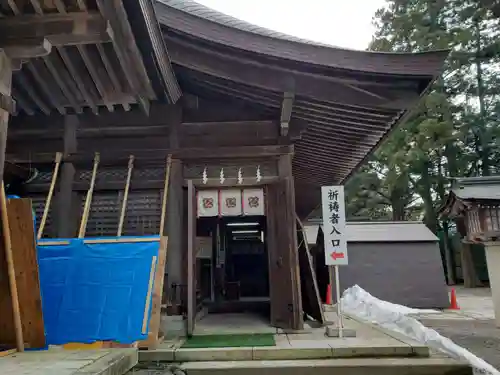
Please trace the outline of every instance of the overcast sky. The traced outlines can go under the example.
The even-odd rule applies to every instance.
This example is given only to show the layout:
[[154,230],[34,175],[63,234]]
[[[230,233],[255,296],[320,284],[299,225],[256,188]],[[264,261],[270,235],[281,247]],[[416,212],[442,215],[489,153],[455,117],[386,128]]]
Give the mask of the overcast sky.
[[355,49],[366,49],[374,32],[371,20],[376,10],[384,5],[385,0],[194,0],[200,3],[227,14],[254,24],[295,36],[340,47]]

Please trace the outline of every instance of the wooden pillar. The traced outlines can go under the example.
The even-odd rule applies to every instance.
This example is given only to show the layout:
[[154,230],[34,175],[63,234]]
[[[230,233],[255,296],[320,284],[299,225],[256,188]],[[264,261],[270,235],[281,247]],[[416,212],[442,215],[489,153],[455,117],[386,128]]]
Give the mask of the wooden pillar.
[[[168,245],[166,274],[167,272],[166,293],[168,301],[171,306],[168,310],[168,315],[178,315],[182,314],[181,308],[182,293],[180,285],[182,285],[183,251],[185,242],[183,236],[184,211],[183,192],[183,165],[181,160],[173,158],[171,166],[169,196],[168,201],[166,230],[169,240]],[[182,108],[178,105],[174,106],[169,106],[167,114],[170,126],[169,139],[170,148],[176,151],[179,147],[179,132],[182,121]]]
[[472,244],[468,243],[462,243],[460,254],[461,254],[461,261],[462,273],[464,282],[464,286],[468,288],[473,288],[477,287],[482,286],[482,284],[478,276],[475,268],[473,259],[472,254]]
[[[12,99],[11,98],[12,70],[11,61],[0,48],[0,103],[4,104]],[[0,181],[3,181],[3,177],[7,139],[9,113],[2,104],[0,107]]]
[[292,171],[292,154],[280,155],[278,162],[278,173],[280,180],[284,181],[285,207],[282,208],[286,210],[285,222],[281,224],[287,229],[281,233],[287,237],[284,240],[287,246],[278,250],[283,251],[288,251],[290,277],[291,281],[289,285],[291,294],[293,299],[293,305],[292,328],[297,330],[303,328],[302,297],[301,299],[300,277],[298,251],[297,231],[296,220],[294,183]]
[[[61,167],[61,175],[59,181],[59,188],[57,192],[56,199],[55,221],[57,226],[56,230],[56,237],[63,238],[75,237],[77,231],[80,208],[78,194],[72,190],[76,174],[76,168],[72,162],[64,161]],[[64,142],[63,159],[73,153],[77,152],[77,131],[79,120],[76,115],[69,115],[64,117]]]
[[172,309],[168,311],[168,315],[178,315],[182,313],[179,308],[181,304],[181,290],[179,286],[182,285],[182,274],[183,232],[184,215],[183,194],[183,180],[182,161],[174,159],[172,161],[170,179],[169,198],[168,198],[166,231],[169,239],[167,257],[167,281],[166,285],[168,302],[172,305]]

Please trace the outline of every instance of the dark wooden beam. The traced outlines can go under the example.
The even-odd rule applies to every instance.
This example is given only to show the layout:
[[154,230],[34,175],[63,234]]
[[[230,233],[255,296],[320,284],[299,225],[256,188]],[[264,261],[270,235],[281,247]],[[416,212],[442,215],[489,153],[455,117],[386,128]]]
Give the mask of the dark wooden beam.
[[[54,217],[57,228],[57,234],[59,238],[68,238],[76,235],[80,207],[78,198],[74,191],[73,186],[76,176],[76,169],[73,163],[65,160],[62,164],[59,180],[58,189],[55,198],[55,213]],[[63,158],[67,158],[68,156],[77,152],[77,138],[78,118],[75,114],[64,117],[64,143]]]
[[9,58],[14,59],[25,59],[32,58],[41,57],[49,55],[52,49],[52,45],[46,38],[40,37],[29,39],[18,39],[0,40],[0,49],[3,49]]
[[[133,148],[121,147],[116,141],[105,139],[100,141],[98,145],[82,150],[80,141],[78,152],[62,159],[65,161],[70,161],[76,164],[84,164],[92,162],[94,150],[100,152],[102,164],[108,163],[111,165],[117,165],[126,163],[130,154],[134,155],[137,161],[160,161],[165,159],[168,154],[172,153],[173,157],[182,160],[214,159],[225,158],[231,159],[254,158],[271,157],[289,153],[293,153],[293,146],[287,145],[244,146],[240,147],[193,148],[182,148],[178,150],[170,150],[168,138],[157,140],[156,148]],[[8,160],[13,163],[20,164],[49,164],[53,162],[55,151],[62,149],[62,146],[56,148],[48,147],[49,148],[41,147],[35,152],[26,149],[12,150],[12,145],[9,146]],[[163,149],[158,148],[160,144],[165,145]],[[130,140],[130,145],[133,145],[134,140]],[[60,146],[63,143],[59,141]]]
[[[238,121],[182,123],[177,130],[180,144],[187,138],[197,137],[228,138],[240,139],[250,137],[262,139],[278,139],[278,134],[276,127],[277,121],[259,120],[255,121]],[[170,129],[169,111],[164,111],[163,123],[156,123],[152,120],[152,124],[138,122],[134,124],[127,124],[123,125],[99,121],[104,114],[97,116],[81,116],[78,137],[82,138],[140,136],[168,136]],[[29,140],[29,138],[44,139],[62,138],[63,130],[60,125],[60,119],[52,117],[46,126],[42,126],[38,120],[34,125],[23,120],[23,125],[11,130],[8,137],[13,140]]]
[[187,186],[188,181],[191,180],[195,186],[202,188],[214,187],[218,188],[231,187],[237,186],[238,187],[249,187],[262,186],[273,183],[277,182],[280,178],[277,176],[263,176],[260,181],[256,181],[254,177],[253,179],[248,178],[244,179],[242,183],[238,184],[237,178],[230,177],[225,179],[224,184],[220,184],[220,179],[214,178],[208,178],[205,184],[202,178],[196,179],[184,179],[184,186]]
[[285,92],[283,98],[281,109],[280,128],[280,132],[281,136],[287,136],[289,129],[289,124],[291,119],[294,97],[294,92]]
[[192,159],[207,159],[230,158],[264,157],[275,156],[286,154],[293,154],[293,146],[269,145],[271,146],[257,146],[235,147],[220,147],[215,149],[211,148],[200,148],[182,149],[173,153],[173,157],[185,160]]
[[40,12],[36,15],[21,15],[13,17],[5,17],[0,19],[0,47],[7,46],[24,45],[27,41],[34,40],[42,40],[46,39],[52,46],[66,46],[70,45],[103,43],[108,42],[110,38],[107,31],[108,23],[99,13],[93,12],[75,12],[63,14],[43,14]]
[[[151,180],[135,181],[131,184],[131,188],[135,190],[161,190],[164,185],[164,179],[160,180]],[[95,187],[95,191],[121,191],[124,187],[123,181],[116,181],[96,180]],[[33,193],[47,193],[50,187],[50,183],[30,183],[25,186],[26,191]],[[74,181],[72,184],[73,193],[84,192],[88,190],[89,185],[88,181]]]

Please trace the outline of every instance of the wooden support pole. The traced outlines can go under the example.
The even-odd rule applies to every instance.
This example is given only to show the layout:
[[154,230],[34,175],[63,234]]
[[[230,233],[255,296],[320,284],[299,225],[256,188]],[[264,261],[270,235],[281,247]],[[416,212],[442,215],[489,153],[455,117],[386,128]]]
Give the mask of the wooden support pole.
[[48,194],[46,200],[43,214],[38,231],[37,236],[37,240],[40,240],[42,237],[49,211],[57,179],[62,158],[62,153],[58,152],[55,158],[55,166],[53,172],[51,183]]
[[164,231],[166,216],[166,210],[168,197],[168,193],[170,174],[171,167],[172,161],[172,156],[168,155],[166,163],[166,168],[164,185],[162,201],[161,213],[159,233],[161,237],[162,236],[164,235]]
[[[5,54],[1,49],[0,51],[0,96],[6,97],[10,97],[11,93],[12,75],[12,70],[11,61]],[[3,181],[3,176],[5,160],[5,156],[7,137],[8,130],[9,112],[4,109],[0,109],[0,181]]]
[[2,180],[0,195],[1,220],[3,232],[4,242],[8,272],[10,290],[12,302],[13,313],[17,350],[21,352],[24,351],[24,342],[23,338],[22,325],[17,287],[12,248],[9,223],[8,220],[7,203],[4,184]]
[[148,333],[147,330],[148,325],[146,324],[148,323],[149,311],[151,304],[151,296],[153,288],[155,272],[157,257],[158,256],[153,256],[152,259],[150,273],[149,281],[148,285],[148,289],[146,297],[146,301],[144,310],[142,328],[142,333],[144,334]]
[[91,180],[89,188],[87,192],[85,204],[83,213],[80,226],[78,238],[84,238],[86,230],[91,204],[95,183],[97,172],[98,167],[100,159],[99,153],[96,153],[94,159],[94,163]]
[[126,184],[123,198],[120,216],[118,228],[117,233],[118,238],[122,235],[123,227],[126,211],[129,191],[131,178],[133,169],[134,157],[133,155],[130,155],[128,167],[128,171]]
[[193,183],[190,179],[188,182],[188,230],[187,253],[187,296],[187,336],[192,336],[194,329],[195,309],[194,270],[194,255],[195,227],[196,218],[195,217],[195,191]]

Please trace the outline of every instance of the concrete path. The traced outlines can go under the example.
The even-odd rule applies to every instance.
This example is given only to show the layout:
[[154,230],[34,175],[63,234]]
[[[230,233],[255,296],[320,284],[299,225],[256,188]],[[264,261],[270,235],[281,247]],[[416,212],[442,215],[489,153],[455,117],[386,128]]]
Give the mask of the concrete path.
[[88,350],[75,350],[52,349],[45,351],[34,351],[14,354],[0,358],[0,375],[123,375],[138,363],[137,349],[110,349]]
[[[373,357],[388,356],[392,357],[419,356],[429,356],[427,347],[403,338],[390,335],[370,325],[346,317],[344,321],[345,327],[356,331],[356,337],[340,339],[325,337],[325,328],[307,327],[303,330],[298,332],[283,332],[275,334],[276,346],[266,347],[207,348],[192,349],[188,348],[181,348],[183,341],[173,341],[162,343],[159,349],[139,352],[139,362],[182,362],[205,361],[234,361],[320,359],[362,357]],[[336,318],[335,313],[327,313],[327,319],[334,322]]]
[[[356,330],[356,337],[332,338],[325,336],[325,327],[317,328],[311,325],[306,325],[305,329],[297,332],[279,330],[275,335],[277,346],[265,347],[212,348],[192,349],[182,348],[182,341],[174,341],[164,342],[158,350],[139,352],[139,366],[130,372],[130,375],[179,374],[173,369],[180,369],[188,375],[306,375],[359,375],[370,374],[379,375],[472,375],[472,370],[467,363],[451,359],[439,353],[431,353],[427,347],[411,340],[368,323],[345,317],[344,322],[346,329]],[[337,321],[335,312],[326,311],[326,319],[332,322]],[[246,327],[240,327],[240,331]]]
[[477,356],[483,359],[494,367],[500,370],[500,329],[495,326],[493,304],[491,297],[491,292],[489,288],[470,288],[456,287],[457,299],[460,310],[449,310],[439,314],[419,314],[414,317],[419,320],[426,326],[435,330],[442,335],[450,339],[459,345],[465,348]]

